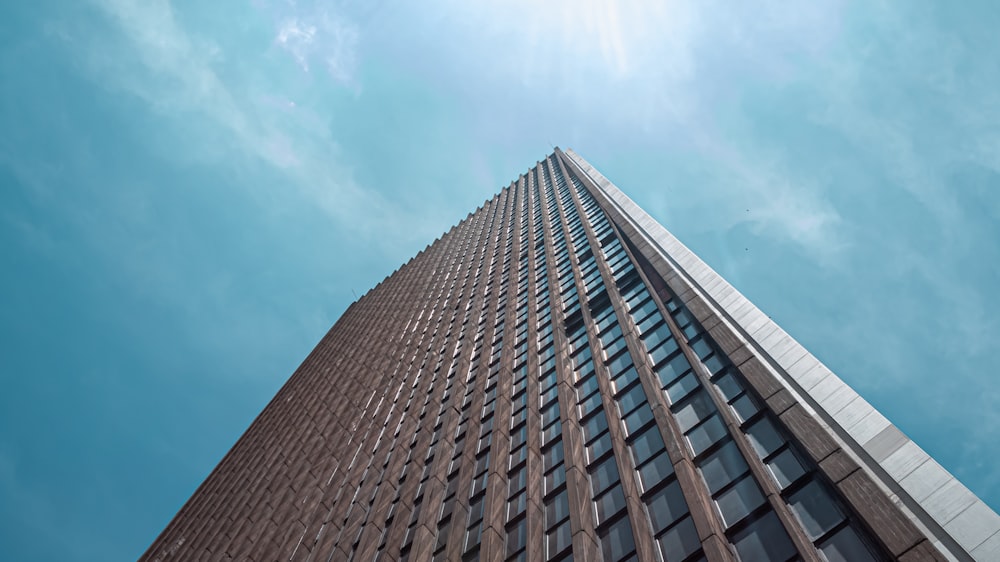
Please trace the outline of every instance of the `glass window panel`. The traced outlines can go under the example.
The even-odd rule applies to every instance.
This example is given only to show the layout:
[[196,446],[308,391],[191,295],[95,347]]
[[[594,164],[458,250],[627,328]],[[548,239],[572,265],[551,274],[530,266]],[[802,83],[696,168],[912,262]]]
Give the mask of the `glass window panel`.
[[688,513],[689,509],[684,499],[679,483],[675,480],[668,485],[651,496],[647,501],[648,510],[654,533],[658,533]]
[[564,454],[561,440],[556,442],[542,453],[543,459],[543,470],[547,471],[563,461]]
[[842,529],[818,545],[821,551],[829,562],[872,562],[876,560],[852,527],[848,526]]
[[702,546],[692,520],[689,516],[664,533],[658,540],[664,559],[669,561],[686,559]]
[[512,495],[517,492],[525,489],[526,483],[526,471],[524,467],[518,469],[509,476],[509,495]]
[[681,308],[672,313],[677,322],[678,326],[684,326],[690,323],[693,319],[686,309]]
[[715,386],[719,389],[727,402],[731,401],[743,391],[743,387],[732,374],[726,373],[714,381]]
[[763,417],[746,428],[745,432],[751,444],[757,453],[761,458],[765,458],[784,444],[785,440],[780,434],[774,424],[769,417]]
[[600,434],[608,429],[608,425],[606,416],[602,414],[598,414],[589,418],[581,424],[582,426],[585,439],[585,442],[589,442]]
[[644,391],[641,385],[636,385],[616,398],[622,413],[626,414],[630,412],[640,405],[647,403],[646,396]]
[[605,522],[626,507],[625,498],[622,489],[620,485],[616,485],[595,499],[595,504],[597,519],[599,525]]
[[634,552],[635,548],[630,521],[628,517],[623,517],[599,533],[602,545],[602,549],[605,562],[617,562]]
[[716,503],[727,527],[736,523],[764,502],[764,498],[757,483],[751,475],[747,475],[730,488],[716,496]]
[[471,503],[469,507],[469,519],[470,523],[474,523],[480,521],[483,516],[483,509],[484,497],[479,497]]
[[605,358],[611,358],[623,350],[627,349],[627,344],[624,338],[619,338],[619,339],[605,347]]
[[810,538],[815,540],[831,529],[843,520],[844,516],[819,481],[813,480],[788,497],[788,503],[792,510],[796,514]]
[[693,372],[689,372],[670,385],[666,389],[667,397],[672,404],[677,402],[683,399],[700,386],[700,384]]
[[601,493],[613,484],[619,482],[619,473],[615,462],[615,458],[612,456],[606,459],[596,466],[591,472],[591,476],[592,488],[595,494]]
[[647,463],[638,469],[641,485],[644,492],[648,491],[654,487],[667,477],[671,476],[674,472],[670,458],[665,450]]
[[634,381],[638,380],[638,375],[634,366],[631,366],[617,376],[612,381],[612,389],[615,394],[621,391]]
[[724,424],[718,415],[714,415],[703,423],[689,431],[686,436],[694,454],[699,455],[722,438],[728,434]]
[[797,553],[787,533],[774,512],[770,511],[763,516],[752,522],[748,526],[733,534],[732,541],[741,560],[752,561],[760,560],[777,561],[786,561]]
[[640,407],[624,418],[624,422],[627,436],[628,437],[653,420],[653,413],[648,404],[642,404]]
[[547,546],[547,558],[551,559],[570,546],[572,541],[570,523],[568,520],[547,535],[546,548]]
[[642,339],[648,349],[652,349],[662,342],[673,337],[666,323],[661,323],[642,334]]
[[561,436],[561,429],[562,423],[557,419],[556,421],[543,430],[542,441],[543,447],[556,438]]
[[746,421],[759,411],[759,409],[755,401],[747,393],[738,398],[731,404],[732,408],[741,421]]
[[599,389],[598,382],[596,376],[589,376],[578,383],[578,396],[584,397]]
[[524,512],[526,507],[526,492],[521,492],[509,500],[508,504],[507,519],[509,521]]
[[566,483],[566,465],[562,464],[554,468],[552,471],[545,474],[545,493],[547,494]]
[[616,377],[620,373],[634,364],[629,353],[625,352],[612,359],[608,364],[608,367],[612,377]]
[[524,548],[526,544],[526,519],[522,519],[515,524],[507,529],[507,552],[509,556]]
[[602,397],[600,392],[595,392],[580,402],[579,406],[580,412],[580,417],[584,417],[601,407],[602,401]]
[[715,353],[702,361],[711,374],[715,375],[727,366],[728,361],[719,354]]
[[663,385],[665,386],[671,383],[681,375],[690,370],[690,366],[683,354],[679,355],[659,366],[655,369]]
[[631,313],[636,320],[637,321],[644,319],[650,314],[658,310],[654,300],[650,299],[645,301],[632,310]]
[[569,508],[567,490],[563,490],[545,502],[545,525],[547,529],[552,527],[564,519],[569,516]]
[[648,428],[635,439],[631,444],[631,449],[637,465],[641,465],[657,453],[664,449],[665,445],[659,432],[659,428],[655,425]]
[[712,351],[711,347],[703,336],[690,341],[690,345],[692,349],[693,349],[699,358],[706,358]]
[[651,360],[654,365],[658,364],[665,360],[679,351],[679,347],[675,340],[671,338],[659,346],[649,352]]
[[612,449],[612,442],[610,437],[610,433],[606,432],[593,441],[588,447],[588,462],[592,462]]
[[768,468],[781,488],[784,489],[803,475],[805,470],[790,448],[778,454],[767,463]]
[[704,390],[699,390],[688,399],[674,408],[674,415],[682,431],[686,432],[703,420],[716,411],[716,407],[708,395]]
[[749,470],[749,466],[734,441],[730,440],[719,449],[701,461],[700,468],[709,490],[713,494],[724,487]]

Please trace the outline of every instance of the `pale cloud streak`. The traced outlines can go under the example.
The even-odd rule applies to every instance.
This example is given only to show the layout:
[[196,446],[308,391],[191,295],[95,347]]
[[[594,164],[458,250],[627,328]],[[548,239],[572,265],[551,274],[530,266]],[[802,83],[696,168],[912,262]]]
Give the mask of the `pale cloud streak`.
[[[261,159],[286,176],[285,185],[299,189],[299,196],[308,197],[337,221],[347,221],[362,211],[384,219],[399,212],[374,192],[361,188],[351,178],[350,167],[330,157],[339,150],[328,124],[330,117],[274,93],[275,85],[269,83],[265,74],[244,76],[236,80],[217,71],[226,58],[240,53],[224,53],[215,40],[191,33],[180,25],[168,0],[95,0],[96,5],[121,34],[125,44],[79,34],[67,23],[55,32],[81,53],[84,66],[113,89],[123,90],[143,100],[154,112],[190,121],[189,142],[184,147],[196,158],[216,156],[222,166],[242,166],[242,158]],[[312,24],[298,19],[278,30],[278,38],[284,37],[283,48],[289,49],[298,64],[306,65],[315,59],[320,60],[333,78],[341,83],[353,81],[355,33],[346,22],[321,15]],[[221,151],[216,141],[221,135],[230,141],[228,149],[236,153]],[[200,140],[197,131],[210,123],[213,128]],[[121,57],[115,52],[123,49],[135,58]]]

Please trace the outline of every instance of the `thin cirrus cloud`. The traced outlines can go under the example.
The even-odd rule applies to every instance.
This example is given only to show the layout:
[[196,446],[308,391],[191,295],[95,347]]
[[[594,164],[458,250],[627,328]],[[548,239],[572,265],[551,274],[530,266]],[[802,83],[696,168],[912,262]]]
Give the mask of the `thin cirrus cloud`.
[[[284,184],[297,189],[337,221],[345,221],[363,209],[375,216],[394,217],[399,211],[373,191],[361,188],[352,180],[349,167],[336,160],[337,142],[326,123],[328,116],[288,99],[269,82],[266,73],[231,76],[216,71],[232,53],[224,52],[214,40],[186,29],[177,19],[168,1],[97,0],[96,5],[120,33],[121,43],[78,38],[71,31],[60,34],[70,42],[79,42],[90,72],[104,79],[109,87],[120,89],[143,100],[151,110],[175,119],[195,118],[185,130],[189,143],[185,148],[192,153],[218,153],[216,146],[200,152],[198,131],[206,128],[204,144],[212,145],[220,137],[228,139],[228,152],[220,156],[220,164],[241,165],[241,158],[259,159],[279,170],[288,179]],[[350,27],[322,14],[309,23],[293,18],[276,30],[275,43],[287,52],[304,68],[318,60],[334,79],[346,84],[353,80],[355,37]],[[132,58],[115,56],[112,51],[122,50],[133,54]]]

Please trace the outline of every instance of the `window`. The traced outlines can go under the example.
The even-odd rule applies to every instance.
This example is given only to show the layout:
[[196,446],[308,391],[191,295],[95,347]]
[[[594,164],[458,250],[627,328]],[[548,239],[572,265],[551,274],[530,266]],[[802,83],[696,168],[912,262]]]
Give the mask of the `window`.
[[665,560],[684,560],[700,548],[701,544],[699,539],[691,517],[687,517],[670,529],[665,532],[658,540],[661,551]]
[[597,515],[597,521],[599,525],[612,518],[626,507],[625,498],[621,486],[617,484],[599,496],[595,498],[595,507]]
[[867,562],[875,560],[868,549],[851,527],[847,526],[838,531],[828,539],[819,544],[819,548],[829,562]]
[[607,489],[613,484],[619,482],[619,475],[615,459],[612,455],[593,468],[591,472],[591,480],[592,486],[595,496]]
[[731,487],[719,493],[715,498],[717,506],[727,527],[732,525],[739,521],[759,506],[765,501],[758,485],[751,475],[747,475],[737,482]]
[[601,541],[605,562],[617,562],[632,554],[635,548],[631,525],[628,517],[622,517],[604,529],[599,531],[599,537]]
[[646,503],[653,529],[655,534],[670,526],[676,521],[687,514],[689,510],[682,493],[679,483],[675,480],[649,497]]
[[797,553],[786,531],[773,511],[768,512],[731,536],[731,540],[742,560],[759,560],[784,561],[796,555]]
[[748,471],[749,467],[734,441],[728,440],[723,446],[700,462],[699,466],[710,493],[714,494]]
[[833,500],[821,484],[817,480],[809,481],[803,488],[788,496],[788,504],[801,522],[808,535],[814,540],[822,536],[843,520],[844,516],[837,507]]

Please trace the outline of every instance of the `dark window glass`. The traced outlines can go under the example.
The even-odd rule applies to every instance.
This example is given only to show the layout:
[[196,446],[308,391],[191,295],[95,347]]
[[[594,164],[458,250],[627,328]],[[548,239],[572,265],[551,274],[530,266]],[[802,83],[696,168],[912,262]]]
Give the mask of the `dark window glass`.
[[633,365],[615,377],[612,382],[613,392],[617,393],[638,379],[638,373]]
[[699,358],[703,359],[713,352],[712,351],[711,347],[704,337],[700,337],[695,339],[690,342],[690,346],[695,352]]
[[672,335],[666,323],[662,323],[658,325],[642,334],[642,339],[648,349],[652,349],[662,342],[668,339],[671,339]]
[[598,382],[596,377],[592,376],[588,376],[586,379],[582,379],[578,387],[578,396],[584,397],[595,391],[599,388]]
[[653,420],[653,413],[648,404],[643,404],[626,417],[623,419],[628,437],[634,433]]
[[700,390],[694,393],[685,401],[677,406],[674,411],[677,422],[683,432],[687,432],[691,428],[715,412],[716,408],[714,404],[708,395],[704,390]]
[[602,401],[600,392],[595,392],[580,402],[579,406],[581,418],[585,417],[592,412],[600,408]]
[[690,370],[690,365],[682,353],[663,364],[656,367],[656,371],[663,385],[665,386],[671,383],[681,375]]
[[674,339],[669,339],[659,346],[649,352],[651,360],[654,365],[658,364],[662,362],[679,351],[678,345]]
[[609,432],[606,432],[593,441],[588,447],[588,462],[592,462],[612,449],[612,442]]
[[821,551],[829,562],[867,562],[876,560],[851,526],[847,526],[842,529],[818,545]]
[[563,461],[564,455],[561,440],[556,442],[551,446],[547,450],[543,451],[543,470],[547,471]]
[[764,560],[773,561],[784,561],[795,555],[796,551],[786,531],[773,511],[768,511],[765,515],[752,522],[748,526],[733,534],[732,541],[741,560],[750,561]]
[[674,473],[669,455],[664,451],[642,466],[638,470],[643,491],[648,491],[661,482],[661,481]]
[[617,400],[622,413],[626,414],[630,412],[640,405],[647,403],[646,396],[644,391],[641,385],[636,385],[617,397]]
[[512,525],[507,528],[507,553],[510,555],[524,548],[526,544],[526,523],[525,519],[521,519],[517,523]]
[[569,516],[568,497],[567,492],[564,488],[562,491],[545,502],[545,524],[547,529],[551,528]]
[[767,463],[768,467],[778,484],[783,489],[795,481],[806,472],[791,449],[786,449],[777,455]]
[[566,480],[566,473],[564,464],[560,464],[556,468],[545,474],[543,483],[544,485],[544,494],[549,494],[560,486],[564,484]]
[[745,432],[751,444],[757,453],[761,458],[765,458],[781,446],[785,441],[778,431],[769,417],[764,417],[746,428]]
[[748,466],[734,441],[730,440],[719,449],[701,461],[700,468],[710,491],[713,494],[724,487],[749,470]]
[[672,404],[676,403],[689,395],[693,391],[700,387],[700,383],[693,373],[690,371],[666,388],[667,397]]
[[626,507],[625,498],[622,489],[620,485],[616,485],[595,499],[595,505],[598,524],[602,524]]
[[765,501],[758,485],[751,475],[747,476],[737,482],[731,487],[717,495],[715,499],[727,528],[743,518]]
[[647,429],[632,441],[631,448],[636,464],[640,465],[665,448],[664,443],[660,435],[658,427],[654,425]]
[[623,517],[598,533],[601,540],[605,562],[617,562],[634,552],[635,548],[630,521],[628,517]]
[[844,516],[819,481],[813,480],[788,497],[788,503],[792,510],[796,514],[810,538],[817,539],[843,520]]
[[620,373],[634,364],[629,353],[625,352],[617,356],[608,363],[608,367],[612,377],[616,377]]
[[593,416],[582,423],[585,442],[588,442],[608,429],[607,419],[605,415],[601,414]]
[[521,492],[509,500],[508,503],[507,520],[510,521],[525,511],[526,505],[526,492]]
[[728,402],[740,394],[743,390],[742,386],[731,373],[726,373],[714,381],[715,386],[719,389],[726,400]]
[[566,549],[570,547],[572,540],[570,522],[567,520],[557,528],[547,534],[546,546],[547,550],[547,559],[552,559]]
[[679,483],[675,480],[662,489],[653,494],[647,501],[648,510],[654,533],[658,533],[688,513],[688,507],[684,499]]
[[689,516],[664,533],[658,540],[664,559],[669,561],[678,560],[683,560],[692,554],[700,548],[701,544],[692,520]]
[[526,483],[526,471],[524,467],[518,469],[509,476],[509,495],[512,495],[517,492],[525,489]]
[[756,403],[748,394],[745,394],[732,402],[731,406],[741,421],[746,421],[759,411],[759,409]]
[[614,456],[610,456],[595,467],[591,472],[592,487],[595,495],[600,493],[619,481],[619,475]]

